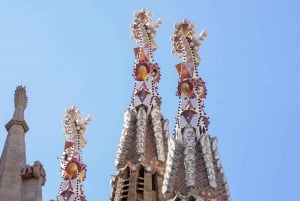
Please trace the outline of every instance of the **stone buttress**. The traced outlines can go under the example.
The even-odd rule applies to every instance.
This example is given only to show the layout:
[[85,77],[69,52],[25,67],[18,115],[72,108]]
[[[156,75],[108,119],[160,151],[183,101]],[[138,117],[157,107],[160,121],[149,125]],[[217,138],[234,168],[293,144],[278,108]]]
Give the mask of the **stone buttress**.
[[134,22],[131,26],[132,30],[132,39],[138,43],[140,47],[134,48],[135,60],[133,76],[135,79],[135,85],[132,97],[131,106],[124,112],[124,124],[119,144],[115,161],[115,165],[117,169],[116,175],[112,176],[111,182],[112,190],[110,201],[164,201],[161,191],[167,153],[168,121],[164,119],[160,111],[161,99],[157,91],[157,86],[160,79],[160,69],[158,65],[153,59],[153,52],[157,47],[154,38],[157,30],[161,24],[161,19],[154,23],[149,11],[143,9],[135,14]]
[[204,100],[206,96],[206,89],[205,82],[198,76],[197,67],[200,62],[200,58],[198,54],[198,50],[202,42],[207,35],[207,31],[202,31],[199,36],[195,34],[194,24],[186,20],[175,25],[175,31],[172,37],[172,52],[184,61],[175,66],[179,74],[179,78],[177,94],[180,98],[179,106],[175,129],[174,136],[169,138],[167,162],[163,183],[163,193],[166,199],[170,201],[231,201],[227,183],[220,160],[217,147],[217,138],[209,136],[208,129],[209,121],[204,109]]

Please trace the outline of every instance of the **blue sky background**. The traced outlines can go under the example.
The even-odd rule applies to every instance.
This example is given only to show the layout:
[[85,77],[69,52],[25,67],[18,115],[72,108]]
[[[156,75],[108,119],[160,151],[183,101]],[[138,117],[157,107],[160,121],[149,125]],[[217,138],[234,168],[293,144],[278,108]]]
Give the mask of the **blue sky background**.
[[199,68],[200,76],[207,82],[208,95],[205,102],[206,110],[211,122],[209,130],[212,136],[217,136],[219,140],[219,150],[231,192],[233,201],[278,201],[289,200],[300,201],[299,195],[300,167],[299,155],[300,89],[299,80],[300,70],[300,1],[284,0],[229,0],[225,1],[199,0],[188,1],[168,0],[159,1],[153,0],[102,1],[98,0],[72,1],[0,0],[0,110],[0,146],[2,147],[6,136],[5,123],[9,121],[13,113],[13,93],[17,85],[26,85],[29,101],[25,116],[31,130],[26,135],[27,160],[29,164],[38,159],[42,161],[47,173],[47,182],[43,189],[43,196],[45,201],[56,197],[60,183],[59,160],[65,139],[61,132],[64,109],[74,104],[81,108],[84,115],[91,114],[95,117],[88,127],[86,133],[88,143],[84,150],[84,160],[88,167],[87,178],[84,185],[87,201],[104,201],[109,199],[110,191],[109,181],[111,175],[115,173],[114,159],[123,123],[123,112],[129,105],[134,83],[132,76],[134,58],[133,49],[137,44],[129,39],[130,31],[129,25],[133,22],[133,12],[145,7],[152,11],[155,20],[160,16],[164,22],[157,34],[156,40],[159,47],[153,56],[161,68],[162,78],[159,84],[159,92],[163,99],[162,109],[164,116],[170,120],[170,131],[173,130],[179,100],[175,95],[178,77],[174,65],[181,61],[170,53],[170,37],[173,32],[173,24],[186,18],[194,22],[198,34],[202,28],[208,29],[208,36],[200,49],[202,61]]

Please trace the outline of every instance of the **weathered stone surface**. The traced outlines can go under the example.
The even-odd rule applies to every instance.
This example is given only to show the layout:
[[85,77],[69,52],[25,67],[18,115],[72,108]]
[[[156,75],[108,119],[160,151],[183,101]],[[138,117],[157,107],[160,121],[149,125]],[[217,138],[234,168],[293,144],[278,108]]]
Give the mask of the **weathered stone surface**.
[[5,126],[8,132],[5,144],[2,152],[0,164],[0,201],[42,201],[42,187],[44,184],[46,179],[45,178],[46,175],[42,165],[39,161],[36,161],[33,166],[26,165],[25,138],[25,133],[29,130],[28,126],[25,121],[24,116],[24,111],[27,105],[27,99],[25,87],[19,85],[15,92],[15,111],[11,120]]

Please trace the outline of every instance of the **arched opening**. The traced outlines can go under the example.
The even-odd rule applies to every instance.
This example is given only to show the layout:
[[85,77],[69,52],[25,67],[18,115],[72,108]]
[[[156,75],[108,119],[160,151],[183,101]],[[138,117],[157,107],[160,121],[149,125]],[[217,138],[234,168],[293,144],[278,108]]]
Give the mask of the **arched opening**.
[[157,176],[156,172],[155,174],[152,174],[152,191],[157,191],[158,189]]
[[121,201],[127,201],[128,194],[129,188],[129,183],[130,171],[128,166],[124,171],[123,174],[122,179],[121,194],[120,199],[121,197]]
[[138,172],[137,182],[136,186],[137,185],[136,187],[137,191],[137,198],[141,199],[143,198],[144,190],[144,167],[141,166]]

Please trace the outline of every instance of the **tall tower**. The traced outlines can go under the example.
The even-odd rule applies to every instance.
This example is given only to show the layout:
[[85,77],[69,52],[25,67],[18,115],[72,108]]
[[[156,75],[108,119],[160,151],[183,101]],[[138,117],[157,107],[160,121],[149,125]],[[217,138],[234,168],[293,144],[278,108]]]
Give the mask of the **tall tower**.
[[84,133],[86,129],[86,125],[92,120],[90,115],[85,120],[81,116],[81,111],[75,106],[65,110],[66,112],[63,122],[63,134],[67,137],[67,141],[65,142],[64,151],[61,157],[61,166],[62,180],[57,198],[57,201],[86,201],[83,189],[83,182],[86,176],[86,166],[83,162],[82,157],[82,152],[81,148],[86,145],[86,141],[84,137]]
[[21,86],[18,86],[15,91],[14,100],[15,110],[12,118],[5,126],[8,132],[5,144],[2,152],[0,164],[0,196],[1,200],[21,201],[25,200],[38,201],[42,201],[42,187],[45,182],[45,171],[42,165],[39,161],[35,161],[33,166],[26,165],[25,138],[25,134],[29,129],[25,121],[24,116],[24,111],[27,105],[27,99],[25,87]]
[[153,52],[157,47],[154,38],[157,30],[161,24],[161,19],[154,23],[152,21],[151,12],[143,9],[135,14],[134,22],[131,26],[132,30],[132,39],[138,43],[140,47],[134,48],[135,60],[133,75],[135,79],[135,85],[132,97],[131,106],[124,112],[124,124],[115,161],[115,165],[117,169],[117,173],[112,178],[111,182],[112,188],[111,201],[163,201],[164,199],[161,190],[167,152],[168,121],[163,118],[160,110],[161,100],[156,89],[160,78],[160,69],[157,63],[154,62],[153,56]]
[[204,100],[206,96],[206,87],[204,81],[198,76],[197,67],[200,62],[200,58],[198,54],[198,50],[202,42],[207,35],[207,31],[202,31],[198,37],[195,33],[194,24],[185,19],[183,22],[176,24],[174,34],[172,37],[172,52],[184,61],[176,65],[179,76],[177,94],[180,98],[180,102],[177,116],[174,136],[169,139],[167,163],[163,184],[163,192],[167,200],[178,201],[231,201],[229,193],[228,186],[220,160],[217,148],[217,138],[209,136],[208,129],[209,121],[204,109]]

